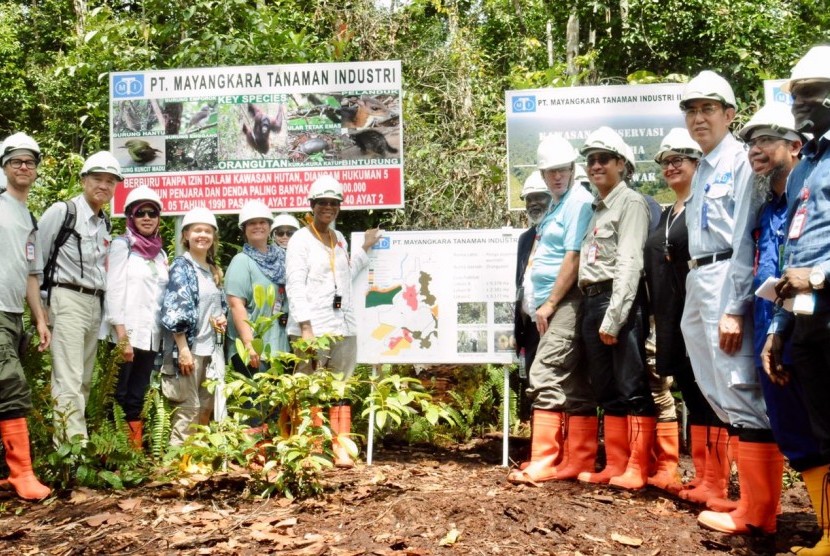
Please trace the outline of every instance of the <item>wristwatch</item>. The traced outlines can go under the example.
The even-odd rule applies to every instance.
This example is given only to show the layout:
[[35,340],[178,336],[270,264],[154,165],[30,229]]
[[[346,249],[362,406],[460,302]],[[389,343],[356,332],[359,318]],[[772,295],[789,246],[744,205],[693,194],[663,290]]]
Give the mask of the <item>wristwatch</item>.
[[809,276],[809,283],[813,290],[819,290],[824,288],[825,286],[826,277],[824,272],[820,266],[814,266],[811,270]]

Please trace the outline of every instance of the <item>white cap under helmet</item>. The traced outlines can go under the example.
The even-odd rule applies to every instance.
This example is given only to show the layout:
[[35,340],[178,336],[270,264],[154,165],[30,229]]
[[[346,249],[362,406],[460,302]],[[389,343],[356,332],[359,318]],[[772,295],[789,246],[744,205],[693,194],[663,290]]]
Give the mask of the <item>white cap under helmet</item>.
[[633,151],[625,142],[619,134],[609,127],[603,126],[590,133],[584,144],[580,149],[581,154],[587,157],[590,152],[600,150],[612,152],[626,161],[630,165],[635,166],[636,162]]
[[544,193],[551,196],[551,194],[542,176],[540,171],[536,170],[531,173],[526,179],[523,185],[520,196],[521,200],[525,200],[527,196],[533,193]]
[[793,68],[790,79],[781,86],[782,91],[789,94],[794,84],[799,81],[808,80],[830,80],[830,45],[818,45],[811,48],[796,64]]
[[287,213],[280,213],[275,217],[271,227],[272,232],[276,229],[280,227],[291,227],[295,229],[299,229],[300,225],[297,219],[291,215]]
[[5,166],[6,162],[13,156],[20,153],[15,151],[28,151],[35,159],[39,164],[41,157],[41,153],[38,143],[31,137],[23,132],[18,132],[7,137],[0,145],[0,166]]
[[692,138],[687,129],[678,127],[679,128],[672,128],[666,136],[662,140],[659,149],[654,158],[655,162],[661,162],[666,156],[677,155],[698,159],[702,157],[702,150],[698,143]]
[[804,140],[803,136],[796,131],[794,117],[789,106],[782,103],[774,102],[767,104],[757,111],[747,123],[740,130],[738,134],[743,141],[748,142],[755,136],[770,136],[785,139],[789,141]]
[[545,138],[541,141],[537,149],[537,169],[542,170],[567,166],[575,162],[578,157],[578,153],[568,141],[559,135],[553,135]]

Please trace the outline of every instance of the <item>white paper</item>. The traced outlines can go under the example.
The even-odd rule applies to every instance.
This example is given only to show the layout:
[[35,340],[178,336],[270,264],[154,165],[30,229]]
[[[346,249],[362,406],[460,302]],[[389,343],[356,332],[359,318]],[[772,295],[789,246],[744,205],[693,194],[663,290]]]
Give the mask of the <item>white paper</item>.
[[[813,292],[797,294],[794,298],[788,298],[783,300],[783,308],[788,311],[797,314],[813,314],[814,311],[815,301]],[[775,290],[775,286],[778,282],[780,278],[770,277],[754,292],[756,296],[770,301],[774,303],[779,300],[778,296]]]

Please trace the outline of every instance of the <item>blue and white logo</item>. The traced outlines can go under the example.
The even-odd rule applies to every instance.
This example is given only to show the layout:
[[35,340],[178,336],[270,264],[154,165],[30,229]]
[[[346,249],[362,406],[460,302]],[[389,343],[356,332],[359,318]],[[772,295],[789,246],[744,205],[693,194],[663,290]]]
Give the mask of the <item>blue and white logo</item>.
[[378,241],[373,247],[375,249],[391,249],[391,238],[387,237],[381,237]]
[[536,99],[535,95],[526,95],[524,96],[517,96],[512,99],[512,106],[513,112],[536,112]]
[[793,100],[791,95],[782,91],[780,86],[773,87],[773,98],[775,102],[777,102],[789,105],[793,105]]
[[118,75],[113,78],[113,98],[124,98],[141,97],[144,93],[144,74],[129,74],[127,75]]

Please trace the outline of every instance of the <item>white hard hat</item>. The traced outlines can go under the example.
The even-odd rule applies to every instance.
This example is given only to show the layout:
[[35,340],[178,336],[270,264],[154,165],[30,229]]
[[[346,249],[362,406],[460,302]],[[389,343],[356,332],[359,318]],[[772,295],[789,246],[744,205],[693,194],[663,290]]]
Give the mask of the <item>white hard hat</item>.
[[321,198],[330,198],[342,201],[343,197],[343,191],[342,184],[332,176],[328,175],[323,175],[316,179],[311,185],[308,197],[309,201]]
[[680,106],[681,110],[685,109],[688,101],[703,99],[715,100],[733,108],[738,108],[733,90],[730,84],[721,75],[709,70],[704,70],[687,83],[680,100]]
[[781,86],[781,90],[786,93],[791,93],[792,86],[797,82],[803,80],[830,80],[830,45],[819,45],[811,48],[796,64],[793,68],[790,79]]
[[41,153],[38,143],[31,137],[23,132],[18,132],[6,138],[0,145],[0,166],[4,166],[7,161],[19,150],[28,150],[39,164],[41,157]]
[[799,140],[803,141],[805,137],[796,131],[794,117],[789,106],[782,103],[773,102],[767,104],[757,111],[747,123],[740,130],[738,134],[743,141],[747,142],[757,135],[766,135],[794,141]]
[[553,135],[545,138],[541,141],[537,149],[537,168],[543,170],[560,167],[572,164],[578,157],[578,153],[568,141],[562,137],[557,135]]
[[521,200],[525,200],[528,195],[534,193],[545,193],[551,196],[551,194],[542,176],[540,171],[533,171],[526,179],[523,185],[520,196]]
[[132,206],[139,202],[149,202],[155,204],[159,211],[161,210],[162,206],[161,200],[157,192],[147,186],[140,186],[130,191],[126,198],[124,210],[125,210],[125,215],[129,215],[130,209]]
[[296,218],[287,213],[280,213],[275,217],[271,227],[272,232],[276,229],[280,227],[292,227],[299,230],[300,224]]
[[576,164],[574,172],[574,183],[591,184],[584,166],[580,164]]
[[82,177],[90,173],[108,173],[116,177],[119,181],[123,181],[123,177],[121,167],[119,163],[111,153],[107,151],[99,151],[86,159],[81,170],[80,175]]
[[266,219],[270,226],[274,219],[270,208],[264,203],[258,200],[251,200],[243,206],[240,212],[238,226],[243,231],[245,222],[255,219]]
[[192,224],[206,224],[211,226],[218,230],[218,227],[216,219],[213,213],[205,207],[195,207],[186,213],[182,221],[182,227],[183,229]]
[[678,127],[679,128],[672,128],[666,136],[662,140],[659,149],[654,158],[655,162],[661,162],[665,157],[673,154],[698,159],[702,156],[702,150],[696,141],[693,140],[687,129]]
[[584,144],[580,149],[580,153],[586,156],[593,151],[600,150],[609,151],[624,159],[627,163],[633,166],[636,164],[633,151],[625,142],[619,134],[609,127],[602,126],[589,134]]

